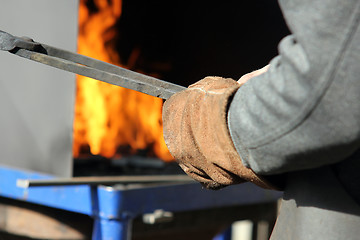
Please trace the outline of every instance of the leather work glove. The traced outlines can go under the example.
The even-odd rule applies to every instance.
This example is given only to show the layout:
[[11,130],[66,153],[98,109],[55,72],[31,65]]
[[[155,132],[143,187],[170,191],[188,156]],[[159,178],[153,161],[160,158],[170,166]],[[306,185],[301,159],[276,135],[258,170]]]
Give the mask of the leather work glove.
[[217,189],[228,185],[240,183],[247,181],[252,182],[261,187],[266,188],[272,188],[272,186],[250,169],[243,166],[242,162],[232,142],[227,125],[227,110],[233,96],[241,85],[237,82],[229,78],[213,77],[207,77],[202,80],[192,85],[187,89],[174,95],[165,102],[163,108],[163,127],[165,141],[170,152],[177,161],[186,174],[203,184],[206,188]]

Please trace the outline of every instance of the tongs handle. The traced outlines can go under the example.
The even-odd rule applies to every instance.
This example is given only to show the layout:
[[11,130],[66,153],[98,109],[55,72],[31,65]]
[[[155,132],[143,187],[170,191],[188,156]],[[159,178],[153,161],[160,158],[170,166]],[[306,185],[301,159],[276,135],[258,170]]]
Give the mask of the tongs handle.
[[172,95],[185,89],[185,87],[181,86],[139,73],[123,68],[95,59],[82,55],[35,42],[30,39],[16,37],[2,31],[0,31],[0,49],[5,50],[22,57],[44,64],[81,75],[105,82],[110,84],[119,86],[164,99],[168,99]]

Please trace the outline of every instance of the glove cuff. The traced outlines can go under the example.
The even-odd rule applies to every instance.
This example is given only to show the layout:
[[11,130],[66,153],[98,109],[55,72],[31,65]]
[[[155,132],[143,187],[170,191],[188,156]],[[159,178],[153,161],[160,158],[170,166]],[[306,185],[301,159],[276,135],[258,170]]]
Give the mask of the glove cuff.
[[[270,189],[275,189],[265,178],[254,173],[251,169],[244,166],[240,157],[232,141],[227,122],[227,115],[229,106],[235,94],[242,84],[237,83],[234,79],[215,77],[208,77],[189,87],[189,89],[196,88],[206,91],[202,103],[206,101],[209,102],[203,106],[204,111],[200,111],[199,117],[201,118],[205,115],[210,115],[210,118],[205,116],[203,121],[199,122],[205,123],[213,129],[214,136],[212,138],[216,141],[212,142],[213,146],[206,147],[204,146],[203,154],[214,163],[218,167],[218,171],[225,176],[229,175],[235,175],[228,179],[230,185],[246,181],[251,182],[263,188]],[[223,155],[224,161],[217,160]],[[204,153],[204,151],[211,151],[208,153]],[[214,148],[216,151],[212,152]]]

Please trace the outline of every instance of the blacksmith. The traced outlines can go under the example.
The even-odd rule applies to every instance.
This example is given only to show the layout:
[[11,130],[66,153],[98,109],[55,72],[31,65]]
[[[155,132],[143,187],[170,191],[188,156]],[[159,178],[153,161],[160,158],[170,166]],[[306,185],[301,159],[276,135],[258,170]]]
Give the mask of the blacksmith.
[[282,189],[284,193],[279,216],[271,239],[295,240],[324,239],[328,240],[351,239],[360,239],[360,62],[360,0],[279,0],[284,16],[292,34],[282,40],[279,46],[279,55],[270,62],[269,66],[244,76],[239,82],[219,77],[208,77],[192,85],[186,90],[175,95],[165,102],[163,116],[165,139],[170,151],[185,172],[208,188],[216,189],[229,185],[250,181],[263,188]]

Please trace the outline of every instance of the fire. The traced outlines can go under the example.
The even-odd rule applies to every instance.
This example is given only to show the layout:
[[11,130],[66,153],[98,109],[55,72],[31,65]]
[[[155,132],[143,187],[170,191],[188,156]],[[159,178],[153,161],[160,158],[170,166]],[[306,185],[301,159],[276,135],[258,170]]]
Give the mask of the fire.
[[[131,147],[130,153],[135,153],[141,149],[149,149],[158,157],[164,160],[171,160],[172,158],[168,151],[163,139],[161,118],[162,100],[157,98],[130,90],[108,84],[81,76],[77,76],[77,83],[76,102],[75,109],[73,151],[74,157],[79,156],[81,147],[88,146],[92,154],[97,155],[101,155],[109,158],[120,155],[118,149]],[[114,36],[116,32],[114,26],[121,14],[122,9],[121,4],[121,0],[92,0],[98,11],[91,12],[86,5],[87,0],[81,0],[79,7],[79,22],[78,53],[117,65],[120,65],[120,57],[112,47],[107,44]]]

